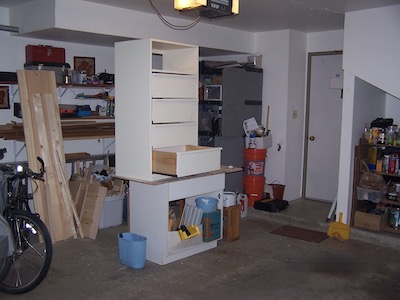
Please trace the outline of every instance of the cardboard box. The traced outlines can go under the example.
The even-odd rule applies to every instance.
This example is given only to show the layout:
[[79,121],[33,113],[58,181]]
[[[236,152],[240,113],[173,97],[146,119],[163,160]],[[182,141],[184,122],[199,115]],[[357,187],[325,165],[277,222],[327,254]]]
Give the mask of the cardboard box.
[[105,197],[104,202],[103,208],[99,224],[99,229],[109,228],[121,225],[123,220],[123,201],[125,197],[125,193]]
[[384,215],[378,215],[366,213],[358,211],[355,212],[354,221],[354,226],[371,230],[380,231],[384,224],[383,224],[385,219]]
[[226,238],[228,242],[231,242],[240,239],[240,231],[241,211],[241,204],[231,206],[223,208],[223,234],[224,238]]
[[215,240],[220,238],[221,236],[221,210],[216,210],[216,211],[208,213],[203,213],[202,224],[203,222],[203,241],[207,242]]
[[[263,137],[256,137],[256,149],[266,149],[272,147],[272,136],[270,133],[270,135]],[[249,137],[245,137],[245,142],[246,148],[249,148],[250,139]]]

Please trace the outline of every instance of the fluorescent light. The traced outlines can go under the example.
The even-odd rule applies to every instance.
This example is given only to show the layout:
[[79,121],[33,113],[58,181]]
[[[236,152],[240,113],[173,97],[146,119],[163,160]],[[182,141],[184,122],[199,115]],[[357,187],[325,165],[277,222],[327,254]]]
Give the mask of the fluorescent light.
[[177,10],[181,10],[190,9],[202,6],[206,6],[207,4],[207,0],[174,0],[174,8]]

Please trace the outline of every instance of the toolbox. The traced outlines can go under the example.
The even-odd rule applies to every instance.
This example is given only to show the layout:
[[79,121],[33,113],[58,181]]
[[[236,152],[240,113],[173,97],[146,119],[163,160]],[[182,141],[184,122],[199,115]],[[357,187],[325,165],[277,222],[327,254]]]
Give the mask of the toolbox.
[[54,47],[46,45],[27,45],[25,49],[26,63],[56,63],[65,64],[65,49],[63,48]]
[[55,71],[56,83],[64,83],[64,76],[68,75],[68,70],[70,69],[70,65],[66,63],[46,63],[41,62],[37,63],[25,63],[24,65],[24,69],[27,70],[36,70]]

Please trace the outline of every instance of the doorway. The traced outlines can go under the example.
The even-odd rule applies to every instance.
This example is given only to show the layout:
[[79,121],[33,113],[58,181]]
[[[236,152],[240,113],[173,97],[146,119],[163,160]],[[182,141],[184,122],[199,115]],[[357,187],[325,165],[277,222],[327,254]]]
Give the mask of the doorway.
[[309,53],[308,59],[305,132],[304,147],[304,162],[303,175],[302,198],[327,202],[333,202],[337,194],[339,167],[340,145],[342,110],[342,85],[343,81],[342,58],[342,51],[332,51],[328,52],[321,52]]

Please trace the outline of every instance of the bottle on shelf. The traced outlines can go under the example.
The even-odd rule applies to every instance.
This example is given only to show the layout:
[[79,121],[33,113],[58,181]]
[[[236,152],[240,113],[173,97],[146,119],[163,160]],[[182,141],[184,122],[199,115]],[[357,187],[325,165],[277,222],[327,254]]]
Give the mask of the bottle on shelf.
[[396,146],[397,144],[396,127],[398,126],[394,125],[393,126],[389,126],[386,131],[386,144],[389,145]]

